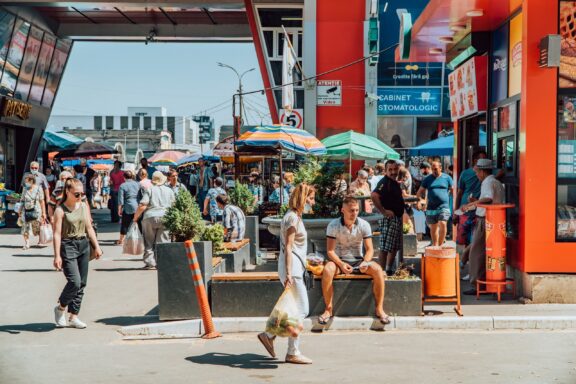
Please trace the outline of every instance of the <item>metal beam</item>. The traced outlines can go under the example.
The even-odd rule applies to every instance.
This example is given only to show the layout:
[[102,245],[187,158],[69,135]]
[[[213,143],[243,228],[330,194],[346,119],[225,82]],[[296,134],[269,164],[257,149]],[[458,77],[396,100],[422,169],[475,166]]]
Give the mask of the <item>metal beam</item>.
[[116,7],[113,8],[119,13],[132,24],[138,24],[134,21],[118,8]]
[[57,30],[57,35],[62,38],[68,38],[78,41],[139,41],[144,42],[147,35],[146,31],[156,29],[155,41],[162,42],[252,42],[252,37],[250,29],[248,25],[221,24],[215,25],[188,25],[180,24],[175,26],[171,25],[137,24],[139,25],[125,24],[61,24]]
[[108,1],[86,0],[65,1],[43,0],[21,0],[17,1],[8,0],[0,2],[3,4],[1,5],[30,6],[55,7],[91,6],[96,7],[149,7],[175,7],[192,8],[190,7],[205,8],[232,9],[244,9],[244,2],[240,0],[219,0],[215,1],[197,0],[153,0],[149,1],[137,0]]
[[210,12],[207,8],[203,8],[203,10],[209,18],[211,20],[212,24],[217,24],[217,23],[214,19]]
[[173,20],[173,18],[161,7],[159,7],[159,9],[166,18],[170,21],[173,26],[177,25],[177,22]]

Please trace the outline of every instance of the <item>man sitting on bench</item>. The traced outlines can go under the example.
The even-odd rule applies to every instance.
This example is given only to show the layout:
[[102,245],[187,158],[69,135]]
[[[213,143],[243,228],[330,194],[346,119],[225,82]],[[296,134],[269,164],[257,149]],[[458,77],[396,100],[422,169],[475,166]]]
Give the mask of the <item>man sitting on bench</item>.
[[354,197],[346,197],[343,201],[341,218],[332,220],[327,228],[327,255],[329,260],[324,267],[322,278],[322,288],[325,305],[325,311],[318,319],[319,324],[326,325],[333,316],[333,279],[338,274],[366,274],[372,277],[376,311],[376,316],[382,324],[390,324],[390,318],[383,310],[384,290],[384,275],[380,265],[372,260],[373,256],[372,232],[370,224],[358,216],[359,212],[359,203]]

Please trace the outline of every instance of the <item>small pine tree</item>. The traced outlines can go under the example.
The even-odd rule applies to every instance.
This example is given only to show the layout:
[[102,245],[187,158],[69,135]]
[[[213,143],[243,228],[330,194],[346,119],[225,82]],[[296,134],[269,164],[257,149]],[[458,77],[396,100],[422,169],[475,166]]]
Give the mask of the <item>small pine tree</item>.
[[206,227],[199,208],[195,200],[189,192],[185,189],[180,189],[174,204],[167,210],[163,220],[164,225],[168,230],[173,239],[178,242],[182,242],[188,240],[198,241],[202,236]]
[[250,190],[246,184],[241,183],[237,181],[234,188],[228,192],[229,197],[231,203],[237,206],[247,215],[254,213],[255,197]]

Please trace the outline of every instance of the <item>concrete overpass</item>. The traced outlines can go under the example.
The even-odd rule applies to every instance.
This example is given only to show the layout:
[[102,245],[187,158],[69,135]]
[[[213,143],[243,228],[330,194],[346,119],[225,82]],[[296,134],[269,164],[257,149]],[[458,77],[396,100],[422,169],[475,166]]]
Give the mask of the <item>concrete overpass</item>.
[[[197,0],[155,1],[130,0],[120,1],[74,1],[64,2],[41,0],[23,0],[19,1],[2,1],[0,4],[10,11],[27,19],[33,19],[35,23],[43,24],[60,37],[77,41],[128,41],[171,42],[252,42],[252,36],[243,0],[230,0],[208,1]],[[266,1],[267,5],[277,1]]]

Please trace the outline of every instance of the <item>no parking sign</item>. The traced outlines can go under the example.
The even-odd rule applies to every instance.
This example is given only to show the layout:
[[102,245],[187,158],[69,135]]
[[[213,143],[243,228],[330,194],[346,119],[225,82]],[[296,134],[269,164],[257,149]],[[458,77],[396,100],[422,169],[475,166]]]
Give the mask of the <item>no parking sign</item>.
[[280,121],[281,124],[291,126],[295,128],[302,128],[303,122],[303,109],[293,109],[289,117],[288,114],[284,109],[279,109]]

